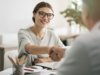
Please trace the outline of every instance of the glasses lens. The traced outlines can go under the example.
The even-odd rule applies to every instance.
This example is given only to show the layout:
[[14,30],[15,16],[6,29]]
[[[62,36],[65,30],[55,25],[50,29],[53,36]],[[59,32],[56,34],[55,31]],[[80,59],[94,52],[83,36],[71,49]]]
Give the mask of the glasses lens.
[[37,12],[39,13],[39,16],[43,18],[43,17],[47,16],[48,19],[52,19],[54,16],[54,14],[52,13],[46,13],[42,11]]
[[49,19],[52,19],[54,16],[54,14],[50,13],[47,14],[47,15]]

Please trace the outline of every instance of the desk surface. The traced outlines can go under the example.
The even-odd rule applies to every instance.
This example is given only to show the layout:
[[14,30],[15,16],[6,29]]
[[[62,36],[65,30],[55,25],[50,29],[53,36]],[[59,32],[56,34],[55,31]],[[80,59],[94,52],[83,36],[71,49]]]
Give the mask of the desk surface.
[[[55,75],[57,73],[55,72],[50,70],[46,70],[45,69],[41,70],[41,72],[37,74],[32,73],[34,74],[29,73],[31,74],[24,74],[27,75],[34,75],[32,74],[37,75],[52,75],[50,74]],[[13,69],[11,68],[9,68],[0,72],[0,75],[12,75]]]
[[[32,68],[31,66],[30,68],[29,67],[23,67],[21,70],[23,70],[21,72],[23,71],[23,73],[28,73],[23,75],[33,75],[34,74],[34,75],[55,75],[56,74],[56,70],[54,69],[54,67],[51,67],[52,69],[43,68],[41,66],[37,66],[37,65],[32,67],[36,67],[36,68]],[[13,73],[14,68],[8,68],[8,69],[6,69],[0,72],[0,75],[11,75]],[[62,62],[42,63],[42,64],[38,64],[38,65],[46,66],[47,67],[47,66],[50,67],[50,66],[54,66],[56,64],[56,66],[59,66],[60,63]],[[28,68],[30,69],[31,68],[31,69],[33,69],[33,71],[29,71]],[[58,65],[57,65],[58,64]]]

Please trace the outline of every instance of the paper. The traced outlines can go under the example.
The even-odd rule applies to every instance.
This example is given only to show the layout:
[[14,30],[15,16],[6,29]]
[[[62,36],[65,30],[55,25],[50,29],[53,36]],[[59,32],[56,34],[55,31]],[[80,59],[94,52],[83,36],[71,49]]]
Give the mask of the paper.
[[42,63],[38,63],[35,65],[40,66],[44,68],[51,69],[53,69],[51,70],[57,69],[57,68],[59,64],[59,62],[46,62]]
[[40,72],[44,69],[42,67],[38,66],[33,66],[31,67],[24,67],[23,69],[24,73],[35,73]]

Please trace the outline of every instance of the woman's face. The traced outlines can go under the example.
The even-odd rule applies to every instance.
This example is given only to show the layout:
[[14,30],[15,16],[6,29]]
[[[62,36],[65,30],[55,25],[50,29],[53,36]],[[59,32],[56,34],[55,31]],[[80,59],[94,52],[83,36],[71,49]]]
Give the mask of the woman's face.
[[51,19],[53,19],[54,15],[52,10],[51,9],[47,7],[42,7],[44,8],[40,8],[34,15],[35,21],[35,26],[36,24],[39,28],[40,27],[44,28],[45,27],[50,23]]

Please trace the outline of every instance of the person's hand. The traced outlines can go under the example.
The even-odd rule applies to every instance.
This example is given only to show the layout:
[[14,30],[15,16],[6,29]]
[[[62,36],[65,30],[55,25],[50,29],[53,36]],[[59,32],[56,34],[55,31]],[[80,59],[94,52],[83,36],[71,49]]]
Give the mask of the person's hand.
[[48,62],[52,62],[52,59],[49,57],[45,57],[43,58],[39,58],[35,59],[35,63],[41,63]]
[[62,57],[63,59],[64,52],[64,48],[58,47],[52,47],[49,51],[49,55],[52,60],[56,61],[60,61],[61,59]]

